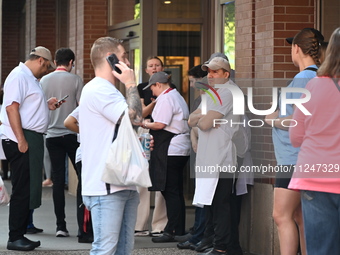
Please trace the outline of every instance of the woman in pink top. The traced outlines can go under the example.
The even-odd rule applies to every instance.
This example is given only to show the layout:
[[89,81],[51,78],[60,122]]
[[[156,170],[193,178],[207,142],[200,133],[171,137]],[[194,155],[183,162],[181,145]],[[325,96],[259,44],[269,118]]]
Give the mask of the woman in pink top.
[[294,174],[289,186],[290,189],[301,190],[301,197],[305,232],[308,255],[335,254],[340,254],[340,138],[340,84],[340,28],[337,28],[332,35],[326,53],[326,57],[324,62],[319,69],[317,73],[318,77],[311,80],[306,87],[311,93],[311,99],[304,105],[311,115],[305,115],[297,107],[294,113],[294,118],[297,122],[296,126],[290,128],[289,132],[292,145],[296,147],[300,146],[300,150]]

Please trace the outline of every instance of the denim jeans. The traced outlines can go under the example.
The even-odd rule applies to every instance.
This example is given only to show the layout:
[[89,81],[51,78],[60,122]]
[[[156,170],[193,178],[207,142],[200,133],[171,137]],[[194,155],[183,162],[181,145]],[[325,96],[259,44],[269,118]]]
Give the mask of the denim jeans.
[[304,223],[304,227],[306,239],[307,251],[308,255],[335,254],[340,254],[340,194],[311,191],[301,191],[301,198]]
[[93,255],[127,255],[131,254],[134,246],[134,230],[136,222],[137,213],[137,209],[139,202],[139,195],[137,191],[129,190],[124,190],[107,195],[99,196],[83,196],[83,201],[87,209],[91,211],[94,236],[94,240],[90,254]]

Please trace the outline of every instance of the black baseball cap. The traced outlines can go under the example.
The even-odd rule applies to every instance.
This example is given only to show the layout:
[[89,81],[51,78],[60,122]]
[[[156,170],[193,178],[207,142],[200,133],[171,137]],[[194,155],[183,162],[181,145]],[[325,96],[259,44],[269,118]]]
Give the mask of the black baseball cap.
[[[316,29],[312,28],[305,28],[300,31],[304,30],[308,30],[312,31],[315,35],[319,42],[320,43],[324,41],[324,37],[321,33],[321,32]],[[288,37],[290,38],[286,38],[286,41],[290,44],[294,43],[293,42],[294,37]]]

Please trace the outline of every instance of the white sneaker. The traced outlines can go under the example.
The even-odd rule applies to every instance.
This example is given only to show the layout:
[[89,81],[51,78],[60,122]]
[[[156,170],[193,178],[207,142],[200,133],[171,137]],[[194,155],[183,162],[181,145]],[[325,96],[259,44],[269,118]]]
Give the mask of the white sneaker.
[[64,230],[58,230],[56,233],[56,237],[69,237],[69,232],[67,230],[63,231]]
[[135,231],[134,236],[138,237],[149,236],[149,231],[145,230],[146,231]]

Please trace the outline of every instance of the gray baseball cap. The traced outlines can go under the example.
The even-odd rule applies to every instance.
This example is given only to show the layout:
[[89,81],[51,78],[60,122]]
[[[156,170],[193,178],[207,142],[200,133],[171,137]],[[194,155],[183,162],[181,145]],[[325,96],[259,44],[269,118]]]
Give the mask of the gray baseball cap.
[[144,90],[148,88],[152,85],[158,83],[156,82],[163,83],[169,83],[170,85],[171,79],[171,75],[170,75],[165,72],[157,72],[152,75],[149,80],[149,84],[145,87],[142,89]]
[[206,64],[208,64],[213,58],[217,57],[221,57],[227,60],[228,61],[229,61],[228,57],[223,53],[219,52],[217,52],[213,53],[210,57],[209,60],[204,62]]
[[208,63],[203,64],[201,68],[203,69],[201,70],[207,71],[208,68],[212,69],[210,70],[226,69],[229,73],[231,69],[230,66],[229,62],[225,58],[219,57],[215,57]]

